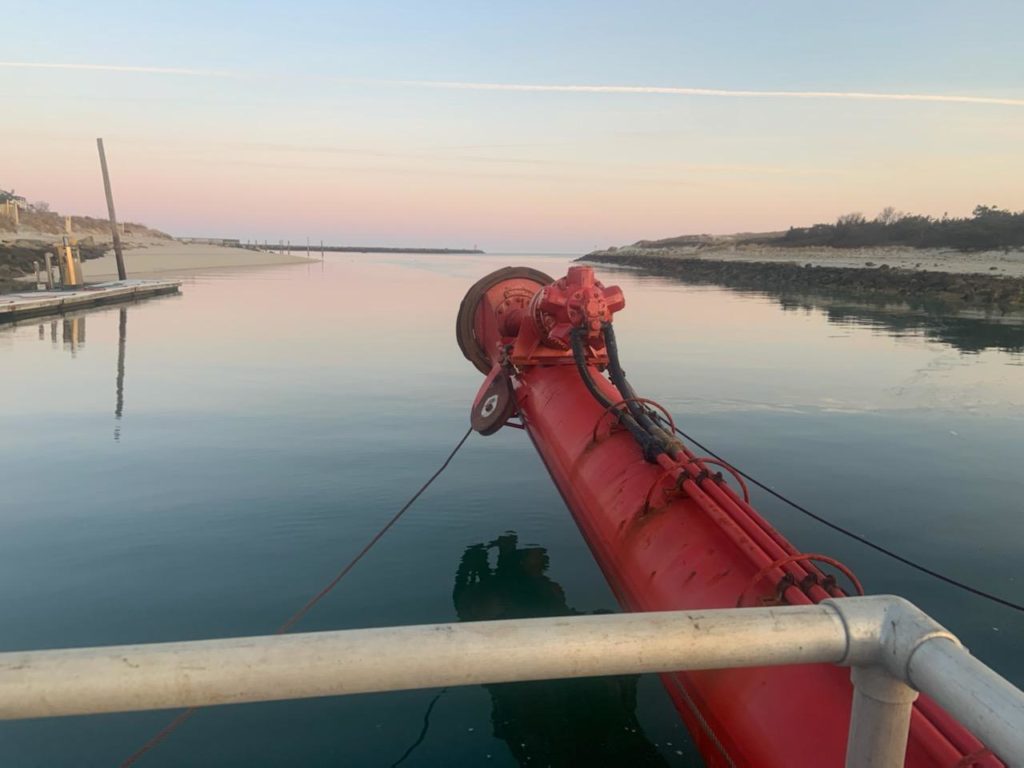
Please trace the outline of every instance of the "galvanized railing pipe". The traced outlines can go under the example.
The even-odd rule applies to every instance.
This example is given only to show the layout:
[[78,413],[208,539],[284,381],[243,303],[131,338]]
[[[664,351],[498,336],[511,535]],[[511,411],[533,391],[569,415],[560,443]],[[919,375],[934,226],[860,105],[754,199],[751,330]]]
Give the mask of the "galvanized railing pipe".
[[1021,692],[980,661],[966,653],[959,645],[938,638],[922,644],[914,654],[909,665],[909,678],[910,684],[928,693],[957,720],[982,739],[987,746],[1011,766],[1024,766],[1024,753],[1020,747],[1024,738],[1024,704],[1021,697]]
[[846,765],[900,766],[905,752],[911,705],[918,689],[934,698],[1008,764],[1024,766],[1024,694],[969,654],[950,633],[904,599],[883,596],[834,600],[807,606],[585,616],[370,629],[159,644],[0,653],[0,718],[7,719],[212,705],[463,685],[619,674],[812,663],[835,663],[853,666],[854,698]]
[[840,661],[847,648],[841,620],[828,606],[800,606],[760,610],[736,609],[719,611],[621,614],[367,629],[145,645],[22,652],[0,654],[0,718],[21,718],[210,705],[475,684],[705,668]]

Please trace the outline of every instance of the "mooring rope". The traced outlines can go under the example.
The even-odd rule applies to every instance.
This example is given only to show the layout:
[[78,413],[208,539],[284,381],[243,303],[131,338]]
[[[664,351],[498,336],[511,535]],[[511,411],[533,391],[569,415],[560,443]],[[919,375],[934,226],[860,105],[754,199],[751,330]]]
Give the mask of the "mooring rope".
[[[461,438],[438,469],[430,477],[347,564],[325,586],[274,631],[275,635],[285,634],[307,614],[310,610],[333,590],[337,585],[354,567],[380,540],[415,502],[445,470],[473,432],[471,427]],[[199,707],[190,707],[180,713],[144,744],[120,763],[120,768],[128,768],[165,740],[199,711]]]

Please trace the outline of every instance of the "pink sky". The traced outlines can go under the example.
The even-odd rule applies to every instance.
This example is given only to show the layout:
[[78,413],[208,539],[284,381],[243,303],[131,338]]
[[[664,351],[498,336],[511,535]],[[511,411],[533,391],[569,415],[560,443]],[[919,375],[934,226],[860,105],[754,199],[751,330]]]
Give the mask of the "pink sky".
[[1024,108],[1013,104],[976,104],[819,98],[706,98],[676,94],[499,91],[357,84],[319,88],[313,101],[273,81],[170,76],[161,73],[0,70],[19,106],[1,128],[0,185],[69,213],[105,214],[94,141],[105,136],[119,215],[176,234],[355,244],[473,246],[491,250],[571,251],[686,233],[771,230],[833,219],[845,211],[876,212],[887,205],[918,213],[965,215],[979,202],[1024,209]]

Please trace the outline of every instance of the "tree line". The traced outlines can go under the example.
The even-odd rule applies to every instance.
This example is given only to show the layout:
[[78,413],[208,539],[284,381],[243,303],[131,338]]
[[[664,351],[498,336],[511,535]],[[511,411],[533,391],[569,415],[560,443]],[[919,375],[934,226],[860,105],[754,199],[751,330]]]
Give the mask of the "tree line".
[[870,220],[860,213],[852,213],[839,216],[835,223],[815,225],[801,228],[791,227],[781,238],[773,240],[772,244],[790,246],[825,246],[843,248],[882,246],[904,246],[916,248],[952,248],[964,251],[1005,250],[1024,247],[1024,211],[1014,212],[993,206],[979,205],[974,209],[971,217],[956,218],[945,215],[940,218],[899,212],[889,206]]

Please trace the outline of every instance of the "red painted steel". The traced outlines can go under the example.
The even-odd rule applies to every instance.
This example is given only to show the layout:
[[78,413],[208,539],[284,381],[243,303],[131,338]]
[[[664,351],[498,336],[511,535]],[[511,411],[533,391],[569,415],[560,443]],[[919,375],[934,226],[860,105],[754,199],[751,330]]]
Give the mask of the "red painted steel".
[[[628,430],[608,428],[609,412],[585,387],[567,344],[571,328],[581,328],[586,335],[590,373],[600,391],[623,412],[628,395],[620,392],[599,372],[608,361],[601,329],[625,303],[620,290],[597,282],[590,267],[572,267],[566,277],[554,282],[535,271],[507,268],[481,280],[469,293],[460,310],[458,329],[460,347],[479,369],[492,368],[483,392],[501,375],[511,380],[517,412],[622,607],[634,611],[735,607],[742,597],[745,604],[805,604],[843,593],[775,529],[684,445],[676,444],[674,453],[649,462]],[[840,766],[844,763],[852,690],[848,671],[832,665],[736,669],[664,675],[665,686],[709,766]],[[921,700],[913,713],[906,766],[951,766],[983,745],[930,701]],[[991,756],[978,759],[976,765],[1002,765]]]

